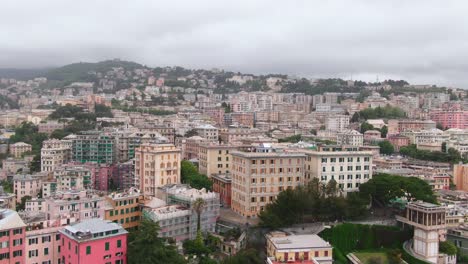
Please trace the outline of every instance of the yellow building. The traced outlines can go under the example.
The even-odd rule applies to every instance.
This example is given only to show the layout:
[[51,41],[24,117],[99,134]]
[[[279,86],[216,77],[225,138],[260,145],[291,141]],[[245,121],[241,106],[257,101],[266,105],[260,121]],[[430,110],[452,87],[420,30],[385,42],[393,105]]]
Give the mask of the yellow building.
[[294,188],[303,183],[305,154],[300,153],[274,152],[272,148],[261,150],[265,152],[254,152],[232,151],[232,166],[231,170],[232,180],[232,201],[231,206],[233,211],[245,217],[255,217],[264,209],[266,205],[274,201],[280,192],[289,188]]
[[455,164],[454,166],[454,170],[453,174],[454,178],[454,183],[456,186],[456,190],[468,191],[468,165],[466,164]]
[[332,246],[317,235],[313,234],[303,235],[289,235],[284,232],[272,232],[266,235],[267,249],[267,263],[273,264],[286,263],[299,263],[310,264],[314,263],[327,264],[333,264],[332,251]]
[[214,174],[221,174],[230,172],[230,162],[231,156],[230,152],[238,148],[231,145],[227,145],[211,144],[199,144],[198,160],[199,158],[199,172],[208,176],[209,177]]
[[169,184],[176,184],[180,183],[180,174],[181,150],[173,145],[171,144],[143,144],[135,149],[135,177],[139,182],[140,190],[144,196],[155,196],[157,188]]
[[141,212],[139,206],[139,201],[143,198],[138,190],[132,188],[128,192],[118,193],[113,193],[106,197],[106,200],[111,204],[111,208],[105,210],[105,220],[109,220],[122,225],[123,228],[128,229],[134,228],[138,226],[141,218]]

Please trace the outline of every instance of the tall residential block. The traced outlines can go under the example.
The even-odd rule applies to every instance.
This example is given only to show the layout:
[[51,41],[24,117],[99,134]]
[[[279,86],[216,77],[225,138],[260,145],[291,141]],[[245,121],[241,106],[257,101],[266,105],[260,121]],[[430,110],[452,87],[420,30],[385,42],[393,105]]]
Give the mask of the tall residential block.
[[59,231],[61,237],[60,252],[61,263],[87,264],[94,263],[102,263],[123,264],[127,262],[127,240],[128,232],[118,224],[100,219],[93,218],[65,227],[65,229]]
[[115,139],[112,137],[102,133],[98,131],[87,131],[75,136],[73,139],[72,156],[74,161],[77,161],[82,163],[91,162],[102,164],[103,163],[111,164],[117,161],[117,157]]
[[274,201],[280,192],[289,188],[294,188],[303,183],[305,155],[301,153],[276,152],[272,149],[264,152],[254,152],[232,151],[232,164],[231,168],[232,182],[232,197],[231,206],[233,211],[245,217],[255,217],[264,209],[266,205]]
[[50,173],[54,171],[55,168],[70,161],[71,157],[72,147],[72,141],[68,140],[63,140],[51,139],[43,142],[43,145],[41,149],[41,171]]
[[232,145],[227,145],[211,144],[207,144],[200,144],[199,147],[198,160],[199,158],[199,172],[206,175],[210,178],[213,174],[230,173],[230,161],[231,157],[230,152],[238,148]]
[[135,151],[135,177],[139,179],[139,186],[144,196],[155,196],[157,188],[169,184],[175,184],[180,183],[180,172],[181,153],[180,149],[171,144],[142,144]]

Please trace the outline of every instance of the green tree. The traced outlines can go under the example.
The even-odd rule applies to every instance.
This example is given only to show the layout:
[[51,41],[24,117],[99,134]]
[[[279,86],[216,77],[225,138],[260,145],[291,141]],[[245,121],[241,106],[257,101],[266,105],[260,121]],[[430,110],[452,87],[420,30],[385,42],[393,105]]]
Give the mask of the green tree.
[[133,264],[138,264],[142,263],[149,264],[165,264],[167,263],[182,264],[186,263],[185,259],[178,253],[175,246],[167,243],[163,238],[157,237],[160,229],[158,224],[146,218],[143,218],[137,231],[130,233],[128,247],[128,263]]
[[205,175],[199,173],[197,168],[194,164],[189,161],[183,160],[181,163],[181,179],[182,183],[188,184],[193,188],[200,189],[204,188],[208,190],[212,190],[212,181]]
[[250,248],[249,249],[243,250],[239,252],[235,255],[234,256],[230,256],[221,261],[221,264],[262,264],[265,262],[264,261],[260,256],[259,252],[254,249]]
[[388,133],[388,127],[385,125],[380,129],[381,135],[382,138],[386,138]]
[[26,202],[32,199],[32,197],[28,195],[22,197],[20,203],[16,205],[16,211],[24,210],[25,208]]
[[382,154],[389,155],[394,153],[394,148],[392,144],[387,140],[385,140],[380,142],[379,141],[380,153]]
[[187,137],[197,136],[198,134],[196,130],[194,129],[190,129],[192,130],[187,131],[184,136],[184,137],[189,138]]
[[370,124],[366,122],[363,122],[361,125],[360,132],[363,133],[369,130],[374,130],[374,129],[373,125]]
[[198,233],[201,229],[201,216],[202,212],[206,205],[206,203],[204,199],[202,198],[197,198],[194,202],[192,206],[195,211],[197,215],[197,231]]
[[442,241],[444,242],[439,242],[439,252],[444,253],[448,255],[457,255],[458,250],[456,246],[450,241]]
[[411,201],[412,199],[419,200],[431,203],[436,203],[436,198],[430,185],[424,180],[414,177],[406,177],[380,173],[374,175],[372,179],[367,182],[360,185],[359,190],[359,196],[363,199],[371,199],[376,200],[381,204],[388,205],[392,199],[404,197]]

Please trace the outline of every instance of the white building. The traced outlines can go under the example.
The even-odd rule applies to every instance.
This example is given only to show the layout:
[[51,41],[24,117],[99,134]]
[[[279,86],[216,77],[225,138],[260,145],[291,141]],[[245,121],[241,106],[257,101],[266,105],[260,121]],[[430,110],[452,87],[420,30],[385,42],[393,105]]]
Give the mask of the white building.
[[344,131],[337,133],[337,139],[336,141],[338,145],[357,146],[362,146],[363,144],[363,134],[362,134],[355,130],[344,130]]
[[333,179],[338,183],[338,187],[345,192],[358,191],[360,185],[366,182],[372,178],[372,163],[373,153],[370,151],[361,151],[356,147],[328,146],[324,146],[316,150],[300,150],[307,155],[305,165],[305,178],[306,182],[311,180],[313,178],[319,178],[322,183],[326,184]]
[[348,128],[350,119],[348,115],[334,115],[326,118],[325,123],[326,130],[335,131],[339,132],[344,130]]

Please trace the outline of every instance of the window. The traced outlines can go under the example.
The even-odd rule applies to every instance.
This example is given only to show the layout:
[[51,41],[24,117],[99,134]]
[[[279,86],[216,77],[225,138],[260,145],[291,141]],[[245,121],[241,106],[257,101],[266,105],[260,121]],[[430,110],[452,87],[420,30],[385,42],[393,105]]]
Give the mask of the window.
[[121,244],[121,240],[117,240],[117,248],[120,248],[122,243]]
[[326,172],[326,167],[322,167],[322,172]]
[[108,242],[106,242],[105,245],[105,250],[108,251],[110,247],[110,243]]
[[22,234],[22,229],[14,229],[13,231],[13,235],[20,234]]
[[111,218],[114,214],[114,213],[111,209],[110,214]]
[[324,251],[324,256],[327,257],[328,257],[328,251]]
[[44,248],[44,254],[45,256],[49,254],[49,248]]
[[86,249],[86,255],[90,255],[91,253],[91,246],[87,246]]

